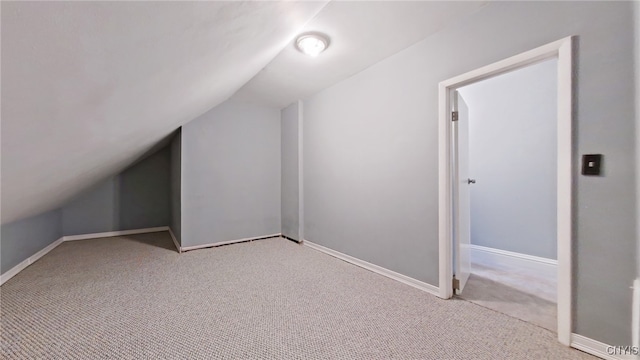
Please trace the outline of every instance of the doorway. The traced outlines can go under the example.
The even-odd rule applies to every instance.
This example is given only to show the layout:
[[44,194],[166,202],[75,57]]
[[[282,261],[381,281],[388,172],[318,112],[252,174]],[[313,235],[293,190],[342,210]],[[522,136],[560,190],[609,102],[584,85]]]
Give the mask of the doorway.
[[[557,59],[553,58],[459,88],[454,95],[453,107],[458,109],[459,117],[453,124],[454,171],[459,170],[458,181],[453,183],[454,194],[459,194],[459,200],[454,202],[454,213],[460,217],[460,226],[454,226],[454,237],[460,237],[460,246],[470,247],[460,251],[460,256],[470,256],[469,260],[460,258],[461,266],[470,266],[470,278],[459,286],[456,293],[460,298],[528,322],[555,332],[557,327],[557,294],[556,189]],[[454,267],[454,276],[460,272]],[[461,234],[455,234],[458,227]]]
[[439,90],[439,239],[440,297],[447,299],[453,296],[455,286],[463,288],[471,272],[471,247],[470,236],[464,236],[468,233],[470,219],[465,215],[465,204],[469,198],[469,187],[474,179],[466,174],[464,151],[468,129],[456,117],[467,116],[464,104],[459,97],[457,91],[468,85],[551,59],[557,59],[557,104],[556,131],[557,141],[555,185],[556,197],[557,309],[557,329],[559,342],[570,346],[571,328],[571,234],[572,129],[572,41],[570,37],[540,47],[484,67],[458,76],[440,83]]

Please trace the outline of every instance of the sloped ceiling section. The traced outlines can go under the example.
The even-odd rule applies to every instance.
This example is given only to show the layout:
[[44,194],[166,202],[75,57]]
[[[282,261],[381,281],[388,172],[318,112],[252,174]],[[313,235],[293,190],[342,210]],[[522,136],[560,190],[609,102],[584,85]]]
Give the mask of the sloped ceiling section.
[[1,187],[2,224],[58,207],[73,196],[100,180],[121,170],[178,127],[228,98],[274,58],[324,6],[327,2],[6,2],[1,3],[2,60]]
[[488,2],[436,1],[332,1],[318,15],[305,26],[303,32],[322,32],[330,38],[330,44],[327,50],[316,58],[304,56],[295,49],[295,39],[262,71],[238,92],[237,97],[249,101],[282,108],[297,100],[305,98],[348,77],[353,75],[444,28],[454,21],[461,21],[465,17],[480,10]]

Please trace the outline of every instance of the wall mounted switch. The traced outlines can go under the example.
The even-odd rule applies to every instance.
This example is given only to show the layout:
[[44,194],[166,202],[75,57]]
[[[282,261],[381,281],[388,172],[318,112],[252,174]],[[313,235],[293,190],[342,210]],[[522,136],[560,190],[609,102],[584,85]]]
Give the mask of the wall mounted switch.
[[603,156],[602,154],[584,154],[582,158],[582,175],[595,176],[601,175],[602,160]]

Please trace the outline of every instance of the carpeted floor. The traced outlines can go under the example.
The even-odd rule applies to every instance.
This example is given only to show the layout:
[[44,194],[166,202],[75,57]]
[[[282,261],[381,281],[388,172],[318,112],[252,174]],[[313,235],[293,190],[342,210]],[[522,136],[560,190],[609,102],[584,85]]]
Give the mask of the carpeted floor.
[[552,332],[463,300],[444,300],[284,239],[270,239],[177,254],[166,232],[125,237],[66,242],[1,286],[1,340],[0,357],[6,359],[252,359],[256,358],[275,359],[389,359],[587,359],[593,357],[560,345]]
[[531,294],[492,280],[477,275],[472,273],[461,295],[458,295],[460,298],[513,317],[526,321],[554,332],[557,332],[557,304],[544,299],[538,296]]
[[495,282],[500,283],[525,293],[531,294],[553,303],[557,303],[557,274],[546,274],[542,272],[513,265],[498,264],[472,258],[471,267],[471,273],[481,277]]

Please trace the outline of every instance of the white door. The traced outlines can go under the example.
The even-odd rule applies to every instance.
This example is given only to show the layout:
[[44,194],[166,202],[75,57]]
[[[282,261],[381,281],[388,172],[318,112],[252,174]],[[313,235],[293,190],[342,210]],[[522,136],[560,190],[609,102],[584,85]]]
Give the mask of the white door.
[[462,292],[471,272],[470,253],[470,191],[469,186],[476,182],[469,175],[469,113],[467,105],[457,90],[453,97],[453,111],[457,113],[457,121],[452,121],[453,132],[454,177],[453,191],[454,201],[453,207],[454,215],[454,276],[459,281],[458,295]]

